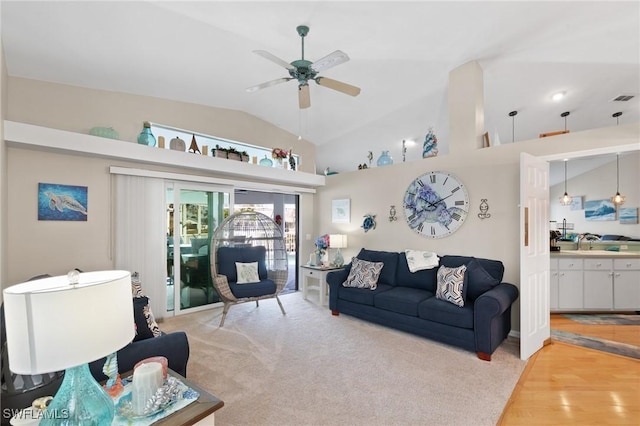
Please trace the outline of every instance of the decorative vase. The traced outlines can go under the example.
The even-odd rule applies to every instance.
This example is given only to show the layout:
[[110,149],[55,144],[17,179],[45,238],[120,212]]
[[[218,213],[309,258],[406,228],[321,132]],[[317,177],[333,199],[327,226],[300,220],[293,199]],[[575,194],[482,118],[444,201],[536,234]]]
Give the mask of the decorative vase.
[[283,158],[278,157],[276,158],[275,159],[275,167],[281,169],[286,169],[285,163]]
[[174,138],[170,141],[170,148],[171,150],[175,150],[185,152],[186,148],[186,144],[184,140],[183,140],[178,137]]
[[323,262],[323,253],[319,251],[317,251],[316,254],[316,266],[322,266]]
[[138,135],[137,142],[140,144],[149,146],[154,147],[156,146],[156,140],[154,136],[151,131],[149,122],[143,122],[143,128],[142,132]]
[[378,158],[377,162],[377,166],[384,166],[391,165],[393,164],[393,160],[391,156],[389,155],[389,151],[382,151],[382,155]]
[[265,155],[264,158],[259,161],[259,165],[268,167],[272,167],[274,162]]
[[344,258],[341,252],[340,248],[338,248],[334,258],[334,265],[338,267],[342,267],[344,264]]
[[438,152],[437,143],[437,138],[433,131],[430,127],[423,143],[423,152],[422,154],[423,158],[434,157],[432,156],[437,156]]
[[118,140],[119,139],[119,135],[117,131],[110,127],[92,127],[94,128],[90,129],[89,134],[91,135]]

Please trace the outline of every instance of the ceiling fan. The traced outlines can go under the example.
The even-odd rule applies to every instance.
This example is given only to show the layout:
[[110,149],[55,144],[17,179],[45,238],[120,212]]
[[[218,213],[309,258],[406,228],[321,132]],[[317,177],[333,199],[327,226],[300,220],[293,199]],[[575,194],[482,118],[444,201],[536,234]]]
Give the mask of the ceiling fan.
[[298,81],[298,87],[299,107],[302,109],[310,107],[309,81],[313,80],[319,85],[344,93],[351,96],[357,96],[360,92],[360,88],[340,81],[320,76],[318,76],[318,73],[345,62],[349,60],[348,55],[340,50],[337,50],[322,58],[314,62],[309,61],[304,59],[304,39],[310,30],[308,26],[301,25],[296,28],[302,42],[302,58],[289,63],[264,50],[255,50],[253,52],[287,69],[289,73],[290,77],[284,77],[269,81],[246,89],[247,92],[252,92],[294,79]]

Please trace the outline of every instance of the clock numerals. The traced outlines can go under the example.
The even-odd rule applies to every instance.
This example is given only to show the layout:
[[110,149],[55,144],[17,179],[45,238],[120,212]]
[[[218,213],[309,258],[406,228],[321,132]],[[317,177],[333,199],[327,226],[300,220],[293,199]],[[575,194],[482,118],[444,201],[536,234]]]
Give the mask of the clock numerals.
[[460,214],[456,213],[458,212],[453,212],[451,215],[452,219],[457,220],[455,221],[459,221],[461,218]]
[[456,187],[453,189],[451,191],[452,194],[459,190],[460,188],[460,186]]
[[423,180],[417,180],[416,182],[420,187],[424,187],[424,182],[421,181]]
[[435,184],[436,182],[436,175],[432,174],[431,176],[430,174],[430,182],[431,184]]
[[466,204],[465,201],[461,200],[456,200],[454,204],[456,205],[454,206],[464,206]]
[[424,227],[424,222],[422,222],[418,225],[417,230],[420,232],[422,232]]
[[434,226],[431,226],[431,235],[434,236],[436,235],[436,231]]

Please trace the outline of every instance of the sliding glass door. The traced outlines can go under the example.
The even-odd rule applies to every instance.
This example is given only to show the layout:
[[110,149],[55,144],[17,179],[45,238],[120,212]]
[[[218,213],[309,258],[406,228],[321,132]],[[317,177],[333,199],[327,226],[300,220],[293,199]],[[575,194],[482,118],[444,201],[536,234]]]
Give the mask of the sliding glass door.
[[167,311],[172,311],[176,314],[205,308],[209,305],[219,302],[220,299],[212,285],[209,250],[211,238],[216,228],[228,215],[233,202],[233,189],[229,188],[179,183],[168,183],[166,191],[166,230],[167,238],[166,263]]

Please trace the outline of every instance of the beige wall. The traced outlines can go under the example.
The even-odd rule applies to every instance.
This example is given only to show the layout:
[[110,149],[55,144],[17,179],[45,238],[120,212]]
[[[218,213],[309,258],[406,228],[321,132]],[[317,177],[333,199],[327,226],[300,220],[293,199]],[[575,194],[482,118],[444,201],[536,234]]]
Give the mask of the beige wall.
[[[7,247],[12,248],[2,257],[8,261],[6,279],[2,283],[3,288],[42,273],[64,274],[70,269],[94,270],[113,268],[113,259],[111,249],[112,228],[111,205],[111,178],[107,168],[111,165],[144,168],[134,163],[51,153],[10,147],[7,151],[8,165],[8,202],[5,210],[8,218]],[[10,77],[8,81],[8,108],[5,119],[82,133],[87,133],[92,126],[111,126],[119,132],[122,140],[135,141],[145,120],[267,147],[293,147],[302,158],[301,171],[314,170],[315,146],[306,141],[298,142],[296,136],[245,113],[153,98],[109,92]],[[87,222],[50,222],[37,220],[37,186],[38,182],[67,184],[87,186],[90,214]],[[313,196],[303,194],[300,198],[300,228],[303,235],[313,233]],[[153,167],[154,170],[185,172],[167,167]],[[216,176],[214,170],[206,176]]]
[[[623,235],[632,237],[640,238],[640,224],[620,224],[618,220],[612,221],[585,221],[584,210],[571,210],[569,206],[560,205],[559,199],[564,193],[564,182],[550,188],[550,219],[558,221],[559,226],[564,218],[569,223],[574,223],[574,229],[567,232]],[[567,181],[567,189],[570,196],[582,196],[583,201],[592,200],[610,199],[616,192],[616,160]],[[625,196],[625,203],[620,207],[640,208],[640,153],[620,155],[620,193]],[[567,166],[571,168],[571,160]]]
[[[505,280],[519,286],[520,271],[519,220],[519,156],[521,151],[537,155],[543,155],[638,143],[640,133],[637,124],[620,128],[609,128],[493,147],[404,163],[329,176],[325,187],[318,189],[316,202],[318,207],[316,235],[327,233],[347,233],[349,248],[342,250],[347,261],[363,247],[379,250],[402,251],[406,249],[417,249],[433,251],[442,254],[459,254],[501,260],[505,266]],[[429,239],[416,234],[407,226],[402,209],[403,196],[409,183],[421,174],[437,170],[453,173],[466,185],[470,199],[470,211],[466,222],[451,236],[440,239]],[[331,224],[331,200],[340,198],[351,198],[351,224]],[[364,214],[376,214],[377,228],[366,233],[360,228]],[[477,216],[482,197],[488,199],[490,218],[482,220]],[[519,302],[512,312],[513,328],[519,330]],[[388,217],[391,204],[396,206],[398,221],[389,222]]]

